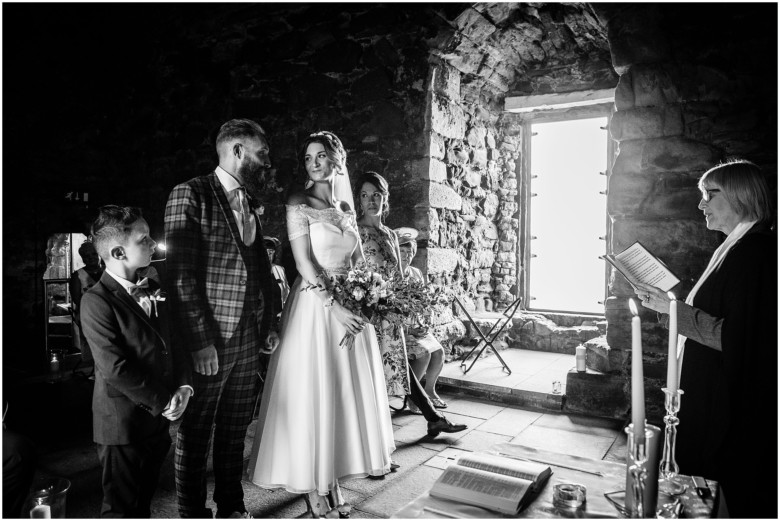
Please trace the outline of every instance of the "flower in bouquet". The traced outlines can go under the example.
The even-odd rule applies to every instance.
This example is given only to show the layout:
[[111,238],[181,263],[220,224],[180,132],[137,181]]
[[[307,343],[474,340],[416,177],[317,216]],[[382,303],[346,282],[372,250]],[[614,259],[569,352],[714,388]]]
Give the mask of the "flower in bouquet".
[[[333,300],[355,314],[360,316],[369,321],[373,319],[377,310],[383,305],[391,293],[387,281],[379,274],[360,268],[353,268],[344,276],[333,276],[329,278],[327,289],[322,285],[308,285],[304,290],[318,288],[322,290],[329,290]],[[351,333],[347,332],[340,342],[340,346],[350,349],[354,346],[355,336]]]

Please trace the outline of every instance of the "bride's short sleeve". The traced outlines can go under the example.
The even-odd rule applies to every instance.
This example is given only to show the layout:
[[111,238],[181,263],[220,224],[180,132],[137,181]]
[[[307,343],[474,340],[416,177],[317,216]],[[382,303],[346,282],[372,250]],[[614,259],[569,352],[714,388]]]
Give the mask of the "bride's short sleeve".
[[301,205],[288,205],[286,212],[288,239],[290,241],[305,235],[309,235],[309,225],[308,218],[301,209]]

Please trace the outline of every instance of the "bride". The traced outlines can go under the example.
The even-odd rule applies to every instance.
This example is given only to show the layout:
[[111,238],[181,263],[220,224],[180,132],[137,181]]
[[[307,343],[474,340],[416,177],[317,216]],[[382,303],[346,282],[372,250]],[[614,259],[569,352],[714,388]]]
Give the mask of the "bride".
[[[339,138],[330,132],[317,132],[306,139],[302,148],[302,160],[308,179],[305,192],[292,195],[287,203],[287,222],[288,234],[299,275],[292,287],[282,318],[280,344],[270,359],[254,443],[247,472],[249,480],[265,488],[285,488],[288,492],[304,494],[312,516],[348,517],[350,508],[342,498],[338,482],[357,477],[380,476],[390,472],[391,455],[395,448],[381,357],[374,328],[333,300],[329,288],[329,276],[346,274],[362,257],[346,163],[346,153]],[[338,345],[347,331],[356,335],[354,348],[346,349]]]

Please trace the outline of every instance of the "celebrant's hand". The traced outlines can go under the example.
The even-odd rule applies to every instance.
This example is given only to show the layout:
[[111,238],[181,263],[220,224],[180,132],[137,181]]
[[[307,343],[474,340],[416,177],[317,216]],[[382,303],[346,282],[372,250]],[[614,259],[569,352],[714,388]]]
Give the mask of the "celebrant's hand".
[[655,287],[642,283],[637,282],[635,290],[641,302],[642,306],[661,313],[669,314],[669,305],[670,299],[667,294],[667,293]]
[[191,352],[191,356],[193,361],[193,369],[198,373],[208,376],[212,376],[217,374],[219,366],[217,352],[214,345],[212,345],[200,350]]
[[365,328],[365,323],[363,319],[357,315],[351,312],[340,304],[334,303],[331,307],[333,313],[338,321],[342,323],[350,334],[357,335]]

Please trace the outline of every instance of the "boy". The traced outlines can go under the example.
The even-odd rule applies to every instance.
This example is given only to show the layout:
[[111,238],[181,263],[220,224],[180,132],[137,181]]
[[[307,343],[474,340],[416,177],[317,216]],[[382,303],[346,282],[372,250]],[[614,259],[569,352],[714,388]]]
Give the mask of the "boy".
[[160,298],[159,283],[146,278],[138,281],[138,272],[149,265],[157,243],[149,235],[149,228],[139,209],[109,205],[101,208],[92,228],[93,242],[105,265],[105,271],[96,285],[83,295],[81,302],[81,321],[95,364],[95,384],[93,396],[93,433],[103,470],[102,476],[103,498],[101,517],[149,518],[151,500],[159,479],[160,470],[170,446],[169,423],[181,417],[193,392],[188,366],[180,354],[169,341],[164,299]]

